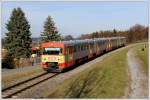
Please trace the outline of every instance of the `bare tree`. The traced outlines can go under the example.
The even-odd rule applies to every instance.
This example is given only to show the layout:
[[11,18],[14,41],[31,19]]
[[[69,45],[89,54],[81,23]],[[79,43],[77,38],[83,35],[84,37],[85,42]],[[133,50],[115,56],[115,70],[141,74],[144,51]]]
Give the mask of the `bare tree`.
[[71,40],[75,40],[74,39],[72,35],[67,35],[63,37],[63,40],[67,41]]
[[145,26],[144,26],[137,24],[135,25],[129,29],[128,37],[129,41],[130,42],[134,42],[135,41],[144,39],[145,35],[144,29],[145,31]]

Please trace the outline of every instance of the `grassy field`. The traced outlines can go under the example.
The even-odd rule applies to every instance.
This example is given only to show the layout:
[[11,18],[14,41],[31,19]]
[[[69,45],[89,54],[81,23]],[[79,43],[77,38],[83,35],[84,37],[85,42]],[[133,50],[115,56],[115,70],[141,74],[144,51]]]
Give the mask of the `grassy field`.
[[[147,75],[148,73],[148,43],[146,42],[142,44],[133,48],[134,52],[137,58],[138,57],[143,63],[142,62],[143,68]],[[143,49],[143,50],[142,51],[142,49]]]
[[124,94],[124,90],[128,85],[129,77],[128,79],[127,69],[126,54],[128,50],[129,49],[126,49],[119,51],[116,53],[112,54],[108,57],[107,57],[102,61],[95,64],[91,70],[87,69],[87,70],[75,76],[68,80],[67,80],[56,89],[57,90],[50,95],[49,94],[49,98],[121,98]]

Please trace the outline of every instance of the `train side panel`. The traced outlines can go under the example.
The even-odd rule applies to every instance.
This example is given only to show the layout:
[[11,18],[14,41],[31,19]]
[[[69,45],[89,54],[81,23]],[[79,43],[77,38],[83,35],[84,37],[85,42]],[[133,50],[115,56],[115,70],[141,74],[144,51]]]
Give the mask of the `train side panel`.
[[55,64],[56,66],[57,67],[52,66],[53,67],[58,69],[54,69],[57,70],[62,71],[62,70],[75,64],[81,61],[89,59],[95,56],[96,55],[101,55],[99,54],[103,53],[107,51],[110,51],[114,49],[118,48],[125,45],[126,43],[126,38],[124,37],[113,37],[111,38],[102,38],[94,39],[80,40],[76,41],[58,42],[44,43],[42,46],[42,48],[47,48],[45,49],[51,50],[57,48],[63,51],[60,51],[60,54],[54,55],[42,55],[42,64],[43,68],[48,70],[51,66],[51,64]]

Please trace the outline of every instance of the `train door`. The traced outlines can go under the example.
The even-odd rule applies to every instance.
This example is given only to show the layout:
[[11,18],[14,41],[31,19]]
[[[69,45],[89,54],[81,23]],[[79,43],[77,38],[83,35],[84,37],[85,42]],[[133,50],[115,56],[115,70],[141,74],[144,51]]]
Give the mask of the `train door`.
[[109,37],[108,42],[108,51],[112,50],[112,41]]
[[106,41],[108,42],[106,42],[107,44],[106,51],[110,51],[109,50],[110,43],[108,38]]
[[96,42],[96,46],[97,50],[96,48],[97,52],[96,50],[96,55],[99,55],[100,53],[100,49],[101,47],[100,42],[102,41],[98,41]]
[[67,50],[66,58],[66,62],[67,66],[70,66],[74,64],[74,54],[73,49],[74,51],[73,46],[68,46],[66,52]]
[[89,51],[88,58],[91,58],[93,54],[92,53],[92,43],[89,43]]

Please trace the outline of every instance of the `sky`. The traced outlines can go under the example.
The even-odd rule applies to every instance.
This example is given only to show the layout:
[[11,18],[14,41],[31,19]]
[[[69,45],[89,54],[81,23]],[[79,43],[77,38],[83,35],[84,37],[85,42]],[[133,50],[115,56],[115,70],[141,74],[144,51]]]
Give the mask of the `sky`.
[[6,23],[8,23],[11,13],[14,8],[20,7],[25,13],[25,15],[31,27],[30,30],[33,38],[34,37],[39,37],[41,33],[42,31],[43,33],[43,26],[46,19],[49,15],[52,17],[58,30],[61,35],[71,35],[74,37],[80,36],[81,34],[85,34],[97,31],[106,30],[113,30],[114,28],[118,30],[126,30],[130,28],[132,26],[136,24],[140,24],[146,26],[148,26],[148,2],[146,1],[140,2],[142,1],[136,2],[138,1],[130,2],[132,1],[121,2],[115,1],[117,2],[106,2],[102,1],[94,2],[54,2],[38,2],[33,1],[31,2],[23,1],[21,2],[17,1],[13,2],[7,1],[3,2],[2,3],[2,37],[5,37],[5,33],[7,32],[6,25]]

